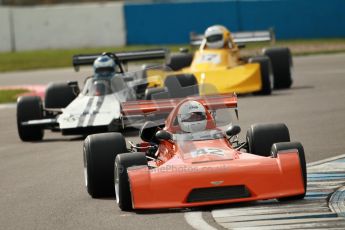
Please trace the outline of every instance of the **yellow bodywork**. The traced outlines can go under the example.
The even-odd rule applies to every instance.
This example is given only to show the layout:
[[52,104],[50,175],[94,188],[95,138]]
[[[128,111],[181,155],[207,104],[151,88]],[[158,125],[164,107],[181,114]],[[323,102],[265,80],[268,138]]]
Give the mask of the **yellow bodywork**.
[[148,70],[147,72],[149,87],[163,87],[165,77],[169,75],[188,73],[194,74],[199,84],[200,94],[229,93],[235,92],[239,94],[252,93],[260,90],[262,86],[261,79],[260,65],[257,63],[244,63],[240,61],[239,54],[239,50],[235,44],[234,48],[212,49],[207,49],[201,48],[195,52],[191,66],[177,71]]

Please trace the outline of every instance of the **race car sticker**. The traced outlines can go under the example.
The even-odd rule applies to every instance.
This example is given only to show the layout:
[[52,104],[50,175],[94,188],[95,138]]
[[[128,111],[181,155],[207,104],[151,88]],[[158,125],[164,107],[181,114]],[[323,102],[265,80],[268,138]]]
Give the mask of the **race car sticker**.
[[219,64],[221,61],[220,55],[218,54],[202,54],[197,60],[196,62],[199,64],[204,63],[208,63]]
[[224,156],[224,151],[222,149],[212,148],[201,148],[203,149],[199,149],[195,151],[192,151],[191,154],[193,158],[197,157],[202,155],[211,154],[219,156]]

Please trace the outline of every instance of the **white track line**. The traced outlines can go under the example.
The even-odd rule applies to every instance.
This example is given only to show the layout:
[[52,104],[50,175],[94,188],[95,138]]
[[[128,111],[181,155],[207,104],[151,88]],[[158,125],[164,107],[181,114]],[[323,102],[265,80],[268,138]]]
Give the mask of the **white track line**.
[[208,224],[202,217],[202,211],[195,211],[193,212],[186,212],[184,215],[186,222],[195,229],[202,230],[217,230],[217,229]]
[[[206,222],[202,217],[202,211],[197,211],[193,212],[186,212],[184,216],[187,223],[195,229],[202,230],[217,230]],[[324,159],[319,161],[313,162],[307,164],[307,167],[311,167],[322,164],[332,161],[339,160],[337,159],[345,158],[345,154],[344,154]]]
[[16,103],[7,103],[5,104],[0,104],[0,109],[4,109],[15,108],[16,107]]
[[312,167],[313,166],[318,165],[332,161],[339,160],[337,159],[345,158],[345,154],[341,154],[343,155],[339,155],[334,157],[327,158],[319,161],[312,162],[307,164],[308,167]]

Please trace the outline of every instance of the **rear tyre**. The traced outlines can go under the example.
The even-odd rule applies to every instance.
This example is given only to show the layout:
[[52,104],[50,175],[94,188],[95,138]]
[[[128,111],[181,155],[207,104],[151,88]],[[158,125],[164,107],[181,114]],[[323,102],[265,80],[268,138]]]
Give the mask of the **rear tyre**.
[[253,57],[249,58],[248,62],[251,63],[256,63],[260,64],[261,80],[262,85],[261,90],[255,93],[255,94],[262,95],[270,95],[272,90],[273,80],[271,76],[272,76],[271,69],[271,63],[269,57],[265,56],[255,56],[257,57]]
[[22,141],[37,141],[42,140],[42,139],[44,135],[44,129],[40,126],[23,126],[22,123],[31,120],[35,120],[42,119],[43,117],[43,108],[41,98],[36,96],[27,96],[23,97],[19,97],[17,101],[17,124],[18,132],[19,136]]
[[128,211],[132,210],[132,199],[130,187],[128,174],[127,169],[133,166],[147,166],[147,161],[145,153],[135,152],[137,153],[126,153],[117,155],[115,162],[115,173],[114,171],[115,177],[115,187],[116,199],[117,203],[121,210]]
[[85,139],[83,147],[84,169],[85,183],[87,190],[91,197],[96,198],[110,196],[114,196],[114,163],[116,155],[120,153],[127,152],[125,140],[121,133],[117,133],[106,133],[90,135]]
[[176,54],[172,54],[170,58],[170,62],[167,64],[172,70],[176,71],[189,66],[191,65],[193,58],[193,54],[191,53],[174,53]]
[[186,87],[196,85],[198,84],[196,77],[192,74],[180,74],[176,75],[171,75],[167,76],[166,80],[165,81],[165,85],[168,78],[177,78],[178,80],[178,81],[182,87]]
[[246,138],[248,145],[248,152],[257,155],[266,157],[271,155],[271,148],[274,143],[283,142],[289,142],[290,138],[289,131],[286,125],[282,123],[276,124],[257,124],[251,125],[250,129],[247,131]]
[[274,82],[274,88],[277,89],[283,89],[290,88],[292,84],[292,75],[291,71],[292,63],[292,56],[289,48],[285,47],[286,48],[275,47],[273,48],[268,48],[263,50],[264,55],[268,56],[270,58],[273,70]]
[[298,195],[280,198],[277,200],[281,201],[296,200],[302,199],[305,197],[307,186],[307,178],[306,163],[304,149],[301,143],[297,142],[287,142],[283,143],[275,143],[272,147],[272,157],[277,157],[278,152],[281,151],[292,149],[297,149],[298,151],[300,165],[302,173],[302,178],[304,185],[304,193]]
[[179,74],[175,75],[171,75],[167,76],[164,82],[165,87],[168,89],[169,97],[172,98],[181,98],[189,96],[198,95],[199,93],[198,87],[198,83],[196,77],[192,74]]
[[45,107],[48,108],[64,108],[68,105],[75,99],[77,95],[75,91],[72,86],[68,85],[68,83],[51,83],[47,88],[45,98]]

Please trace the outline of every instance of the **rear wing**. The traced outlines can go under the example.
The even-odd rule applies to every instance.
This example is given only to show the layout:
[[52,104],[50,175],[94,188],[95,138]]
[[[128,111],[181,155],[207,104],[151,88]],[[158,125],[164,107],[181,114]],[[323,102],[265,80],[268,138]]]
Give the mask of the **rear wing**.
[[[160,114],[169,113],[182,101],[187,99],[185,98],[175,98],[173,99],[166,99],[148,100],[130,101],[121,103],[121,109],[123,118],[124,117],[136,116],[154,114]],[[188,97],[188,99],[193,100],[197,100],[205,106],[209,110],[214,110],[228,108],[237,108],[237,98],[236,94],[222,94],[224,95],[201,96],[196,96]]]
[[[241,44],[257,42],[271,42],[273,45],[275,42],[275,34],[273,28],[268,29],[270,30],[264,31],[255,31],[241,32],[237,32],[231,33],[233,39],[236,44]],[[196,34],[192,31],[190,34],[190,44],[193,46],[198,46],[202,44],[204,37],[204,35]]]
[[[151,60],[164,59],[168,59],[169,55],[169,51],[166,49],[153,49],[149,50],[146,50],[136,51],[109,53],[111,57],[115,58],[115,62],[119,62],[123,64],[126,64],[127,62],[138,61]],[[92,65],[95,59],[102,55],[102,53],[98,53],[100,54],[86,54],[74,55],[73,58],[73,66],[76,72],[77,71],[78,71],[80,66],[88,65]]]

